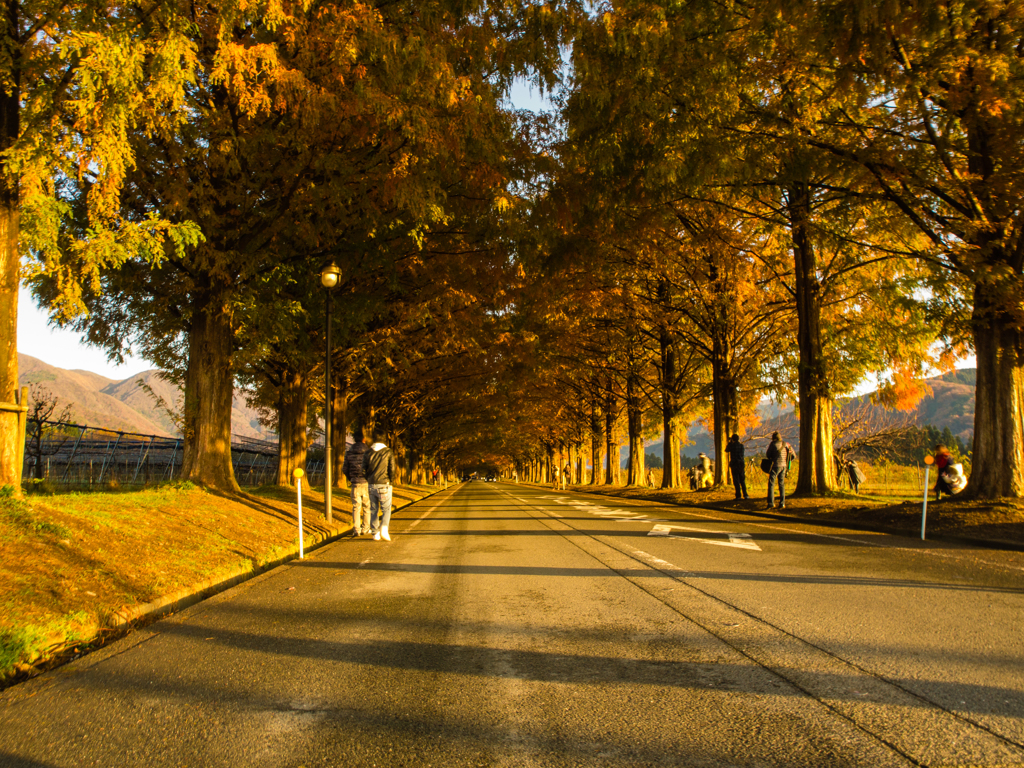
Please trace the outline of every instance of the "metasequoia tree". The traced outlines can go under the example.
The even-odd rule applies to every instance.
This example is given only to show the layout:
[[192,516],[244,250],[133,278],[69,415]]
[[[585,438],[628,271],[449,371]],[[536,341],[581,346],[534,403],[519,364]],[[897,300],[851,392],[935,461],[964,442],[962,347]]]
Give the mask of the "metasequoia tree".
[[[16,336],[20,254],[41,258],[59,277],[54,309],[64,317],[80,312],[79,285],[96,277],[97,269],[134,255],[158,261],[166,242],[181,245],[194,242],[197,235],[189,226],[174,227],[160,210],[135,221],[120,216],[116,203],[126,175],[137,162],[129,138],[134,131],[174,131],[187,119],[181,109],[195,51],[186,31],[190,22],[180,4],[156,2],[95,4],[12,0],[6,4],[0,28],[3,55],[0,59],[0,401],[11,401],[18,382]],[[0,486],[11,485],[20,493],[15,419],[0,418]],[[60,235],[60,221],[70,212],[63,188],[76,183],[87,185],[88,192],[81,201],[82,229]],[[73,249],[75,258],[65,263],[58,254]]]
[[[240,306],[274,306],[264,278],[282,261],[314,273],[328,256],[336,258],[345,274],[387,281],[393,272],[395,242],[418,242],[450,216],[450,177],[460,169],[475,176],[474,196],[490,201],[501,194],[500,174],[483,170],[492,147],[497,100],[478,63],[460,57],[461,38],[450,31],[467,26],[466,18],[441,3],[413,12],[403,4],[330,6],[254,23],[235,18],[230,25],[212,8],[204,9],[195,28],[200,56],[195,87],[188,92],[192,120],[181,137],[162,134],[139,138],[147,163],[135,173],[124,206],[138,216],[153,206],[197,223],[207,239],[157,271],[138,261],[104,275],[104,293],[93,296],[94,315],[82,324],[92,339],[117,349],[126,337],[180,375],[185,390],[186,444],[183,472],[194,480],[216,487],[235,488],[229,448],[234,349],[243,342]],[[166,355],[166,338],[176,339],[175,355]],[[457,132],[438,128],[449,124],[461,126]],[[126,325],[135,332],[118,334]]]
[[[592,186],[609,191],[605,198],[645,212],[686,200],[717,202],[725,189],[745,219],[759,219],[777,231],[774,249],[754,254],[775,271],[781,286],[790,292],[797,321],[797,392],[801,421],[801,459],[798,490],[824,492],[833,482],[831,415],[834,395],[823,313],[829,293],[856,267],[909,252],[904,226],[889,233],[892,206],[877,195],[861,194],[854,186],[858,176],[841,160],[804,140],[804,125],[837,109],[829,97],[838,76],[834,67],[803,55],[801,26],[773,23],[774,16],[759,7],[698,3],[677,6],[609,4],[581,29],[574,51],[576,79],[565,112],[574,159],[585,167]],[[784,243],[789,263],[782,261]]]
[[798,127],[807,145],[834,155],[862,173],[859,183],[892,202],[933,245],[919,252],[937,271],[940,296],[949,270],[962,275],[969,281],[970,325],[978,368],[972,475],[967,493],[979,498],[1024,495],[1024,212],[1020,204],[1024,188],[1024,60],[1019,53],[1024,42],[1024,9],[1010,2],[950,4],[935,2],[879,9],[856,2],[842,2],[826,7],[802,2],[783,12],[806,32],[802,43],[818,57],[837,61],[842,112]]
[[[686,402],[693,404],[710,393],[712,433],[716,457],[722,457],[728,436],[738,432],[741,413],[754,407],[762,386],[761,378],[765,359],[778,355],[787,318],[761,264],[750,254],[764,245],[758,241],[758,227],[735,217],[724,205],[691,203],[666,206],[663,219],[652,233],[647,249],[657,284],[647,291],[662,312],[670,312],[677,318],[673,330],[679,345],[690,354],[688,384],[684,394],[677,389],[675,395],[680,410]],[[716,483],[725,482],[725,461],[716,461]],[[701,376],[699,358],[708,372]]]

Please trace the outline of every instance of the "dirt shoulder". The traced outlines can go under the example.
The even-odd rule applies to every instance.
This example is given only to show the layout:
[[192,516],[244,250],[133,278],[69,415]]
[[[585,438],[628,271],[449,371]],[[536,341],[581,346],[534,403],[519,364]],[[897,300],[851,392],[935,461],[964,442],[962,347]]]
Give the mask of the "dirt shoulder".
[[[126,627],[158,609],[165,609],[198,594],[212,594],[298,554],[297,496],[293,489],[269,487],[237,495],[218,494],[181,482],[139,491],[88,492],[30,496],[23,500],[0,498],[0,685],[33,674],[37,669],[65,660],[124,633]],[[349,533],[351,517],[347,492],[335,492],[333,523],[325,522],[323,495],[303,492],[303,541],[306,548]],[[403,486],[394,488],[395,507],[400,508],[438,490],[432,486]]]
[[[764,495],[745,501],[735,501],[733,490],[685,491],[612,486],[574,486],[573,491],[613,497],[643,500],[687,506],[699,506],[724,512],[755,513],[834,525],[847,525],[885,532],[919,536],[921,531],[922,501],[842,494],[826,497],[787,496],[785,509],[767,510]],[[928,503],[926,536],[932,538],[959,539],[1001,548],[1024,549],[1024,502],[1008,499],[997,502],[971,502],[948,497],[937,503],[932,495]]]

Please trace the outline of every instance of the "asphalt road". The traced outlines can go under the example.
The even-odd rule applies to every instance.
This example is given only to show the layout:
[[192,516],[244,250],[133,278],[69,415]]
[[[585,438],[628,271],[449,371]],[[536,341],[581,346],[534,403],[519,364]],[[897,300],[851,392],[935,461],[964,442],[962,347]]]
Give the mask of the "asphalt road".
[[406,508],[392,520],[393,541],[343,540],[126,637],[115,645],[0,694],[0,766],[872,766],[1024,766],[1024,555],[644,503],[612,505],[610,499],[475,481]]

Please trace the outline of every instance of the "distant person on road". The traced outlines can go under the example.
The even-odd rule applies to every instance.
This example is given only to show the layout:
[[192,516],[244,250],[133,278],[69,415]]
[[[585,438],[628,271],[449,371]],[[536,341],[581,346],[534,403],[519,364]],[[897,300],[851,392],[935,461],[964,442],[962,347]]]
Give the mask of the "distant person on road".
[[372,433],[373,443],[364,457],[364,471],[368,482],[371,516],[371,527],[374,541],[378,541],[382,538],[390,542],[389,525],[392,508],[392,486],[396,473],[394,457],[392,451],[383,443],[384,435],[383,429],[375,426]]
[[785,477],[790,463],[796,456],[795,452],[790,444],[782,440],[778,431],[772,433],[772,440],[767,449],[766,455],[772,466],[769,471],[767,508],[771,510],[774,506],[774,486],[777,481],[780,499],[779,508],[785,508]]
[[726,445],[725,450],[729,457],[729,466],[735,490],[735,500],[749,499],[745,476],[745,447],[737,434],[733,434]]
[[518,483],[519,482],[518,478],[518,474],[516,469],[513,469],[512,474],[512,479],[514,483]]
[[370,506],[368,485],[364,468],[364,459],[369,450],[365,442],[365,435],[360,427],[354,431],[354,442],[346,452],[343,464],[342,472],[347,479],[351,488],[352,510],[352,527],[351,536],[365,535],[370,532]]
[[552,470],[553,474],[553,490],[560,490],[560,471],[557,465],[554,465]]
[[954,495],[954,491],[950,483],[949,478],[950,467],[952,463],[952,457],[947,447],[943,444],[937,444],[934,449],[934,453],[935,465],[937,469],[938,477],[935,488],[936,494],[936,500],[940,499],[943,492],[950,496]]
[[566,462],[563,468],[562,477],[562,490],[566,489],[571,480],[571,466],[569,462]]
[[439,484],[439,468],[435,467],[433,470],[433,483],[435,486]]

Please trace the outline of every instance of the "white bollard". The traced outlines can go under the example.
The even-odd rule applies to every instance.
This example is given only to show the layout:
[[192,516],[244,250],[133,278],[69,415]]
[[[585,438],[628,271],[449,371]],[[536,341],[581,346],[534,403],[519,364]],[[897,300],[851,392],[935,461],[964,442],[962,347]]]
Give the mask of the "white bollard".
[[293,473],[296,480],[297,486],[298,525],[299,549],[299,558],[304,560],[303,541],[303,529],[302,508],[301,485],[304,472],[301,468],[296,468]]

